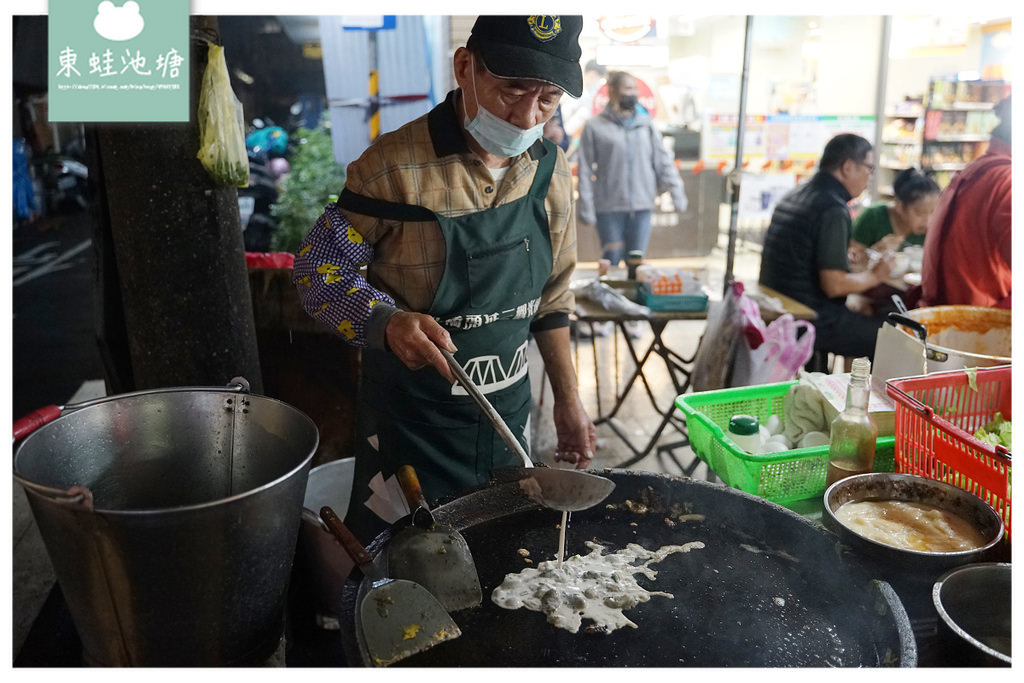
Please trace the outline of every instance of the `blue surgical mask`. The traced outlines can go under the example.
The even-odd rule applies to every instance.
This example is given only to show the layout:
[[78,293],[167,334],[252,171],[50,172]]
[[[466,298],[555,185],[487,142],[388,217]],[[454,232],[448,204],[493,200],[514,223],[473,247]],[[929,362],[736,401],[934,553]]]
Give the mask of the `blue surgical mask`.
[[517,156],[525,151],[535,142],[542,137],[544,122],[528,129],[523,129],[500,118],[485,109],[478,101],[475,86],[475,60],[473,66],[473,80],[474,98],[477,104],[477,115],[471,120],[463,119],[466,129],[485,151],[495,156],[507,158]]

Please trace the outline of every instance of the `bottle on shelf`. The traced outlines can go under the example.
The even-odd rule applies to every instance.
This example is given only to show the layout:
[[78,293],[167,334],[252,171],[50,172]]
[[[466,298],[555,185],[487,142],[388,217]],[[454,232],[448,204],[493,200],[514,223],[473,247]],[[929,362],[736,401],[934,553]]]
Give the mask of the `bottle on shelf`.
[[853,475],[867,473],[873,471],[877,434],[877,427],[868,411],[870,392],[870,361],[866,358],[855,358],[853,361],[845,408],[831,423],[829,458],[826,479],[826,486]]

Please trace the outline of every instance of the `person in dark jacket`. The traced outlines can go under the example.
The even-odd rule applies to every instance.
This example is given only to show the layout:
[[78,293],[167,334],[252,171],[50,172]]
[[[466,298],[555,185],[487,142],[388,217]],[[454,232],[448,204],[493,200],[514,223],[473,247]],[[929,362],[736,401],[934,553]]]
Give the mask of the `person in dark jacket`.
[[886,280],[893,266],[892,254],[886,254],[869,269],[856,273],[850,272],[849,253],[852,223],[848,203],[864,191],[875,168],[872,146],[865,138],[851,134],[839,134],[827,143],[820,160],[818,172],[806,183],[788,193],[777,205],[765,236],[759,279],[759,283],[791,297],[813,309],[817,313],[815,349],[851,358],[865,356],[873,359],[876,336],[882,320],[853,312],[846,307],[846,295],[863,292]]
[[578,156],[579,165],[577,210],[580,224],[596,226],[602,246],[602,258],[608,259],[614,268],[629,251],[645,252],[651,232],[651,220],[656,198],[665,191],[669,192],[676,211],[686,211],[687,203],[681,178],[671,156],[661,141],[661,135],[648,113],[638,102],[636,79],[624,72],[612,72],[608,78],[609,103],[601,114],[587,121],[582,131]]

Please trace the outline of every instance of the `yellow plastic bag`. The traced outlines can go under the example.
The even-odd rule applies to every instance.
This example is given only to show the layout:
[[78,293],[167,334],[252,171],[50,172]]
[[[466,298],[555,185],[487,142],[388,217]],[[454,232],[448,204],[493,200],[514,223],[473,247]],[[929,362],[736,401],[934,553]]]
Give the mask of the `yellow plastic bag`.
[[245,146],[242,106],[232,91],[222,46],[209,44],[208,62],[204,72],[199,100],[198,115],[200,134],[200,144],[197,156],[216,183],[227,186],[244,187],[249,186],[249,174],[248,157]]

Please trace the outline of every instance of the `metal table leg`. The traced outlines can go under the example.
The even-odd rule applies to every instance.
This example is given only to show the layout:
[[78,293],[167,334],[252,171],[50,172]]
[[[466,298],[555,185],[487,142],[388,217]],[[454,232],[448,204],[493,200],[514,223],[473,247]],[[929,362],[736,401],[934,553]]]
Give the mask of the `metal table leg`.
[[[644,372],[644,367],[652,354],[662,357],[677,395],[685,392],[690,382],[690,368],[695,356],[688,359],[677,353],[665,345],[662,336],[668,321],[649,321],[654,338],[641,357],[627,331],[623,320],[615,323],[624,338],[635,367],[611,411],[595,420],[595,425],[606,423],[625,444],[634,455],[618,467],[624,468],[632,466],[650,454],[667,426],[672,425],[685,439],[659,448],[659,452],[684,446],[689,444],[684,420],[675,415],[676,409],[674,404],[666,411],[662,411]],[[651,404],[662,416],[661,422],[645,445],[639,450],[612,420],[624,403],[630,391],[639,379]],[[688,469],[680,465],[682,471],[688,475],[696,466],[695,462]]]

